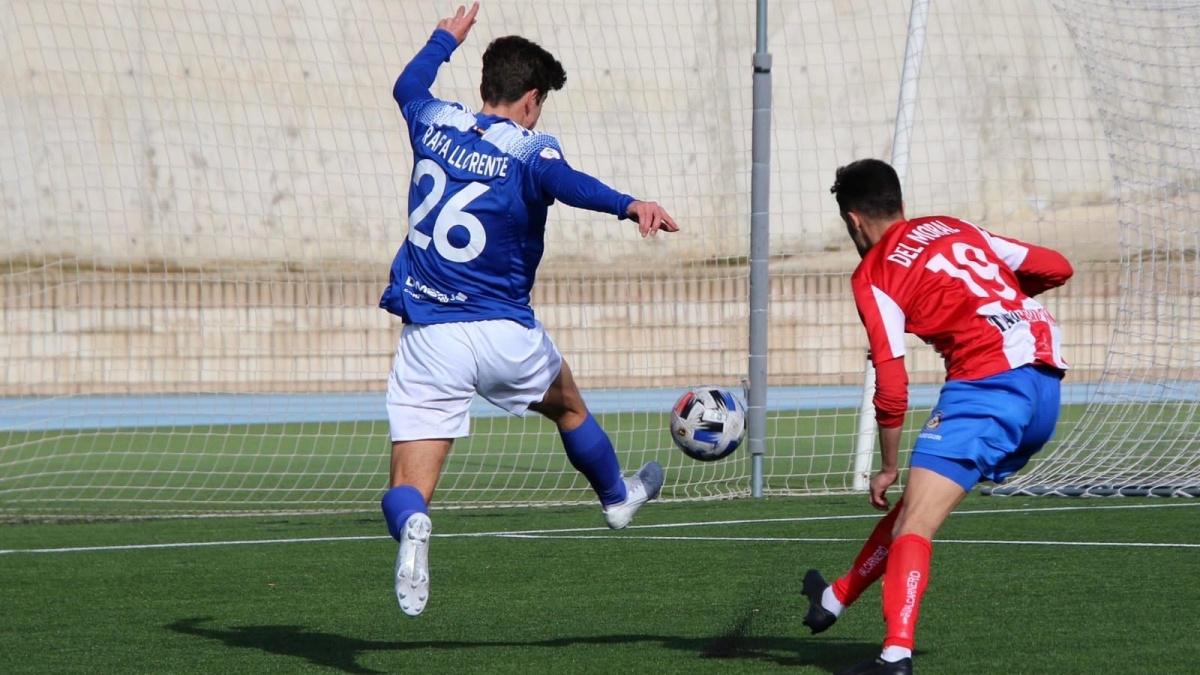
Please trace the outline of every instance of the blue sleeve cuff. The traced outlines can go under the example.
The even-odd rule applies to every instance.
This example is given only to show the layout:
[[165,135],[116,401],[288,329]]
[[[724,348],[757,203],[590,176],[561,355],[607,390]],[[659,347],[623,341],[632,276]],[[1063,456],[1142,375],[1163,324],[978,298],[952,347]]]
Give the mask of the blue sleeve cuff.
[[439,27],[432,34],[429,41],[431,44],[435,44],[441,47],[445,50],[445,57],[441,60],[448,62],[453,52],[457,49],[458,45],[457,39],[448,31]]
[[633,197],[627,194],[621,194],[618,203],[618,207],[617,216],[619,220],[624,220],[628,218],[628,209],[631,204],[637,200]]

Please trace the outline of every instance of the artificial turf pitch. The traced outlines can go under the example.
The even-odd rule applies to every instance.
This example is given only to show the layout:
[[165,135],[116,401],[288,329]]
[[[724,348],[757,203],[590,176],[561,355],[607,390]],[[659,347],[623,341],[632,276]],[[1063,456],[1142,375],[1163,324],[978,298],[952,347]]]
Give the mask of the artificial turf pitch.
[[[0,673],[56,673],[829,673],[875,654],[883,632],[878,587],[870,591],[828,632],[812,637],[800,623],[805,607],[798,580],[810,565],[833,578],[848,565],[878,516],[860,495],[661,503],[645,507],[628,531],[607,531],[596,506],[433,511],[432,598],[422,617],[406,618],[396,606],[390,582],[396,549],[377,513],[0,524]],[[916,670],[922,673],[1196,673],[1200,663],[1200,503],[1189,500],[971,497],[939,532],[917,634]]]

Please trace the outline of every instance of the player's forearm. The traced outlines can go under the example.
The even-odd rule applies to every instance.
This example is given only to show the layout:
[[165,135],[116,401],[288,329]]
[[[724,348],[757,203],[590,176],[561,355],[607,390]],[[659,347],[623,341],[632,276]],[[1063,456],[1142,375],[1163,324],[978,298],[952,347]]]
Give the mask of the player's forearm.
[[629,207],[635,200],[632,196],[620,193],[590,175],[573,169],[564,162],[557,162],[542,173],[542,186],[545,191],[557,200],[573,207],[616,215],[620,218],[625,218]]
[[907,389],[908,381],[906,368],[902,356],[876,363],[876,389],[873,401],[876,409],[876,418],[878,426],[883,471],[890,473],[898,471],[898,453],[904,418],[907,408]]
[[898,471],[898,456],[902,430],[902,426],[892,427],[886,427],[880,426],[879,430],[881,459],[882,461],[881,468],[882,472],[893,473]]
[[902,425],[907,408],[908,380],[903,358],[899,357],[876,363],[876,387],[873,399],[878,424],[882,427],[898,427]]
[[444,29],[436,29],[426,44],[406,66],[395,82],[393,93],[394,98],[401,107],[414,100],[433,97],[430,90],[441,64],[449,60],[458,43],[454,36]]

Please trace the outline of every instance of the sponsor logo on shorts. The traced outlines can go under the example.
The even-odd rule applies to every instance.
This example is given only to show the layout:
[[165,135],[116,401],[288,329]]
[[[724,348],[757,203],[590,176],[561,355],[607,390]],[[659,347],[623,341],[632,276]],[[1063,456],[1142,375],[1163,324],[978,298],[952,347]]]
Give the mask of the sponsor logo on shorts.
[[924,439],[938,441],[942,440],[942,435],[932,432],[940,427],[944,414],[943,410],[936,410],[930,416],[924,426],[922,432],[918,434],[918,439]]

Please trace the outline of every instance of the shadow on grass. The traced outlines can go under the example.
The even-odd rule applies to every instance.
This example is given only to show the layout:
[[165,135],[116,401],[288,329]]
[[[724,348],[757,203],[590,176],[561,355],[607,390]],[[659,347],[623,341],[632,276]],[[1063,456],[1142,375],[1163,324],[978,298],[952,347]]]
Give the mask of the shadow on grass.
[[277,625],[217,627],[209,625],[212,618],[188,618],[169,623],[166,628],[177,633],[216,640],[231,648],[255,649],[274,654],[303,659],[313,664],[353,674],[374,675],[382,672],[359,665],[358,659],[361,654],[372,651],[397,652],[426,649],[442,649],[451,650],[477,648],[537,647],[556,648],[583,645],[658,643],[664,648],[689,653],[697,658],[764,661],[786,666],[811,666],[831,672],[868,658],[877,653],[878,643],[817,637],[748,635],[754,616],[748,615],[737,621],[723,634],[710,638],[689,638],[660,635],[620,635],[565,637],[524,641],[466,641],[460,640],[388,641],[368,640],[310,630],[301,626]]
[[[719,659],[760,660],[791,667],[811,666],[831,673],[875,656],[879,649],[879,643],[837,638],[809,636],[807,629],[789,621],[781,621],[778,616],[760,612],[757,607],[748,607],[739,614],[720,635],[706,641],[686,640],[690,643],[704,642],[700,652],[702,658]],[[796,633],[785,637],[768,637],[775,633]]]

